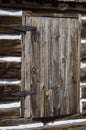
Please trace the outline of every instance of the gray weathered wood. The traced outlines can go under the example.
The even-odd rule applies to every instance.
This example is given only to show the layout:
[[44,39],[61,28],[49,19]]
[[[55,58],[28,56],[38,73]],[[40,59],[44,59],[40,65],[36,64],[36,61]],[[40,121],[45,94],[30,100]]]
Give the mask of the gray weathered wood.
[[13,40],[9,39],[11,40],[5,39],[0,39],[0,56],[21,56],[21,40],[17,39],[19,40]]
[[[24,37],[25,42],[23,50],[23,67],[25,68],[22,79],[24,81],[24,85],[26,90],[33,88],[37,91],[37,95],[35,95],[35,97],[30,99],[30,97],[25,99],[25,112],[24,116],[26,117],[26,114],[29,118],[31,115],[31,111],[33,117],[45,117],[69,114],[71,114],[79,112],[79,77],[80,71],[79,73],[79,68],[80,54],[79,56],[80,50],[80,24],[78,19],[56,18],[36,17],[30,17],[26,16],[26,24],[31,25],[37,27],[37,32],[35,33],[36,34],[27,32]],[[32,107],[32,112],[31,110]]]

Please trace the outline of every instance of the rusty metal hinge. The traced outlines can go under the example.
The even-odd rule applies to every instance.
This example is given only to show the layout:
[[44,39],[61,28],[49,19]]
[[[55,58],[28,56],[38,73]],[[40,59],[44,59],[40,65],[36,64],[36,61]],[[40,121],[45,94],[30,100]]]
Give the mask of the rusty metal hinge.
[[12,94],[10,95],[17,97],[25,97],[31,95],[38,94],[33,90],[29,91],[25,90],[23,91],[19,91]]
[[0,25],[0,27],[4,27],[18,31],[25,33],[27,31],[36,31],[36,27],[32,26],[24,25]]

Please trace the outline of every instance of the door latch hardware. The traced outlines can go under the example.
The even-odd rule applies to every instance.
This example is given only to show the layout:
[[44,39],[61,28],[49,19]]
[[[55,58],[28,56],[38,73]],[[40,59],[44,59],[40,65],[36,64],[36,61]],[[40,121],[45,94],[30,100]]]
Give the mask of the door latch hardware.
[[38,94],[36,92],[32,90],[33,91],[29,91],[25,90],[23,91],[19,91],[12,94],[12,96],[19,97],[25,97],[31,95]]

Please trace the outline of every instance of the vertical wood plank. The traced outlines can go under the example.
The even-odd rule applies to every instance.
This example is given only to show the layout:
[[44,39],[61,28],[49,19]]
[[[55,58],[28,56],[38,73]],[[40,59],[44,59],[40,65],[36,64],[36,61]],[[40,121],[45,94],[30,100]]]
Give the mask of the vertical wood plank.
[[32,112],[33,110],[32,116],[35,117],[40,116],[40,93],[39,95],[40,85],[39,87],[40,83],[40,79],[39,81],[40,77],[40,36],[39,38],[40,32],[40,19],[38,18],[39,19],[33,18],[28,18],[31,19],[32,23],[31,22],[32,26],[36,26],[37,29],[36,33],[32,34],[34,33],[31,33],[31,40],[32,50],[31,54],[32,52],[31,57],[32,57],[31,70],[31,89],[35,90],[37,93],[36,95],[32,96],[31,100]]

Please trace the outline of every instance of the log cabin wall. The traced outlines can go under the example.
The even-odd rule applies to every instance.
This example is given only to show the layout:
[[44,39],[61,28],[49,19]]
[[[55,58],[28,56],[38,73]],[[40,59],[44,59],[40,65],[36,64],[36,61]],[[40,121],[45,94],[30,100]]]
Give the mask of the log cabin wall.
[[[10,93],[13,93],[20,90],[21,86],[20,84],[14,84],[16,83],[10,84],[9,82],[11,81],[20,80],[21,78],[20,70],[21,62],[9,61],[5,61],[1,59],[0,62],[0,70],[1,75],[0,79],[2,80],[1,84],[0,85],[1,86],[0,89],[1,94],[0,95],[0,106],[2,103],[8,105],[8,103],[15,103],[15,101],[19,101],[19,97],[13,98],[15,97],[10,96]],[[21,57],[21,40],[19,39],[10,39],[2,38],[4,39],[0,39],[0,57],[3,58],[7,56],[14,57],[14,56],[19,57]],[[20,109],[19,107],[16,107],[12,108],[4,109],[0,108],[1,117],[0,115],[0,118],[3,120],[0,120],[0,126],[7,125],[11,125],[24,123],[28,123],[29,122],[28,118],[27,120],[23,119],[21,120],[19,119],[20,115]],[[0,25],[19,24],[20,26],[21,22],[21,17],[13,16],[2,16],[1,14],[0,19]],[[20,33],[16,31],[12,30],[8,28],[2,27],[0,27],[0,34],[10,34],[14,35],[17,34],[19,35]],[[81,62],[85,62],[85,44],[82,44],[81,47]],[[85,68],[83,69],[81,69],[81,82],[83,82],[84,83],[86,79],[85,74]],[[85,85],[81,85],[82,93],[82,99],[85,99],[85,93],[86,87]],[[85,32],[84,33],[83,31],[85,31],[85,25],[85,21],[82,21],[82,37],[83,38],[85,39]],[[86,108],[85,106],[85,102],[83,102],[83,110],[84,112]],[[17,118],[13,120],[10,122],[9,118]],[[8,81],[4,83],[2,83],[4,81]],[[84,1],[79,1],[82,2],[86,2]],[[5,119],[7,120],[4,120]]]
[[16,118],[20,117],[20,101],[19,97],[13,97],[12,94],[13,93],[17,92],[15,91],[20,91],[21,81],[21,41],[20,34],[15,31],[5,27],[3,25],[9,26],[10,25],[20,25],[22,22],[21,14],[19,17],[17,14],[19,12],[14,10],[14,12],[11,10],[0,10],[0,44],[0,119]]

